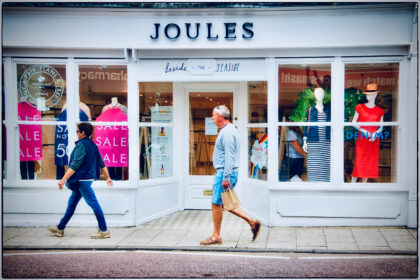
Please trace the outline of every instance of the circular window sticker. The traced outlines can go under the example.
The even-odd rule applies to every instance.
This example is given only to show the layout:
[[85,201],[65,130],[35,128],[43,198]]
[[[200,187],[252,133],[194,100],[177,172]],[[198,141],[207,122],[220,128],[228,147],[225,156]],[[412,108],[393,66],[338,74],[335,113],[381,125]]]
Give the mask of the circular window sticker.
[[24,71],[19,82],[19,89],[21,97],[21,101],[25,101],[40,111],[46,111],[57,104],[60,100],[64,92],[65,83],[60,74],[56,69],[48,65],[34,65]]

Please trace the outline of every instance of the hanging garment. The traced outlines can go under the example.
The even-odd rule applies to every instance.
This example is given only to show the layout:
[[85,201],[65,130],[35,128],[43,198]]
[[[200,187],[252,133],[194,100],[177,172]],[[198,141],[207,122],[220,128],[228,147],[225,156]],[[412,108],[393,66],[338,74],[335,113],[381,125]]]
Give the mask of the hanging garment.
[[[355,142],[355,156],[353,172],[352,176],[362,178],[379,178],[379,138],[375,139],[375,141],[371,142],[363,135],[360,132]],[[357,122],[379,122],[384,114],[384,110],[377,106],[375,106],[372,108],[367,107],[365,104],[358,104],[355,109],[359,116]],[[361,126],[361,128],[366,130],[370,132],[375,132],[380,127],[376,126]]]

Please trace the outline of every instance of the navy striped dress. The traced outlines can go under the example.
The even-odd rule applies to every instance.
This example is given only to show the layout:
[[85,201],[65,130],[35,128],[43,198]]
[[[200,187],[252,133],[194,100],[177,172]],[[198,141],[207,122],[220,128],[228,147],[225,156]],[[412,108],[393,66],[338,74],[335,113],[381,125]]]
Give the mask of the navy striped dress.
[[[330,182],[330,140],[326,136],[326,126],[318,126],[319,142],[307,142],[308,149],[307,162],[307,172],[308,174],[307,181]],[[318,122],[325,122],[327,118],[325,112],[318,112]]]

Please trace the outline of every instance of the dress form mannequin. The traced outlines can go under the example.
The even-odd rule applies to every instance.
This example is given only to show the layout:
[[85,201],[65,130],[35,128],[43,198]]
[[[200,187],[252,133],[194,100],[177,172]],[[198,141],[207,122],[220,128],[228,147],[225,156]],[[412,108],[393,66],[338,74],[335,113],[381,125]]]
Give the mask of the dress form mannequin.
[[[376,138],[382,131],[382,126],[377,127],[371,126],[362,128],[362,127],[355,125],[353,126],[360,132],[360,136],[356,141],[356,155],[355,164],[352,176],[352,182],[357,182],[358,177],[362,178],[362,182],[364,183],[368,182],[368,178],[374,178],[378,175],[370,175],[368,174],[360,176],[354,176],[360,174],[360,169],[367,169],[365,168],[361,168],[359,165],[363,164],[363,161],[369,161],[371,168],[377,169],[378,165],[377,161],[379,156],[379,139]],[[367,90],[363,92],[365,94],[368,101],[364,104],[365,109],[359,105],[356,107],[356,111],[353,118],[352,123],[371,121],[372,122],[378,121],[383,122],[383,115],[384,113],[382,109],[375,105],[375,102],[378,92],[376,84],[371,84],[366,87]],[[366,149],[364,146],[363,141],[371,143]],[[367,154],[371,152],[371,156],[367,155],[362,160],[362,153]],[[363,115],[358,114],[360,109]],[[376,171],[372,173],[378,173]],[[365,118],[370,118],[366,120]],[[368,139],[361,139],[366,138]]]
[[102,110],[102,113],[109,109],[110,108],[120,108],[126,115],[127,113],[127,107],[119,102],[117,97],[112,97],[111,99],[111,103],[104,106]]
[[[325,93],[323,89],[321,88],[316,88],[314,91],[314,96],[316,100],[315,108],[319,111],[317,112],[323,112],[324,107],[323,102],[324,96],[325,98]],[[307,143],[307,137],[303,137],[303,150],[306,152],[308,152]]]
[[[79,109],[83,111],[88,117],[89,122],[91,120],[91,116],[89,107],[84,103],[80,101],[79,102]],[[62,108],[61,112],[64,112],[62,111],[66,110],[67,104],[65,103]]]
[[[330,182],[330,163],[331,159],[330,142],[330,126],[320,126],[309,126],[304,129],[303,145],[303,149],[307,154],[307,181]],[[307,122],[329,122],[331,118],[330,109],[330,105],[324,105],[323,102],[325,95],[323,88],[316,88],[314,91],[314,96],[316,101],[315,105],[309,108],[307,114]]]

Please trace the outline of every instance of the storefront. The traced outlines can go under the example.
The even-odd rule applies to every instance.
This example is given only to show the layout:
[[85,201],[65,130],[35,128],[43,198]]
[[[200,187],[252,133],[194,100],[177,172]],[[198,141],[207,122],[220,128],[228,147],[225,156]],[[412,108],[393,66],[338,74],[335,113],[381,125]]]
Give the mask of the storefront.
[[[213,106],[227,104],[241,136],[241,164],[238,191],[246,211],[270,226],[345,226],[392,225],[417,227],[417,142],[418,138],[417,29],[417,5],[413,3],[379,3],[233,4],[132,3],[126,4],[64,3],[12,4],[3,5],[3,225],[44,225],[56,222],[65,209],[69,191],[58,191],[56,182],[67,168],[69,152],[75,147],[77,121],[89,121],[95,126],[94,139],[115,182],[112,188],[107,187],[102,177],[94,186],[110,226],[133,226],[185,209],[210,209],[213,168],[211,158],[217,131],[210,118]],[[82,202],[69,225],[96,225],[88,206]],[[368,84],[377,84],[379,92],[376,96],[363,94]],[[302,159],[295,140],[304,138],[306,153]],[[364,133],[372,128],[378,132],[375,139]],[[322,98],[314,95],[315,88],[323,88]],[[357,120],[368,122],[358,130]]]

